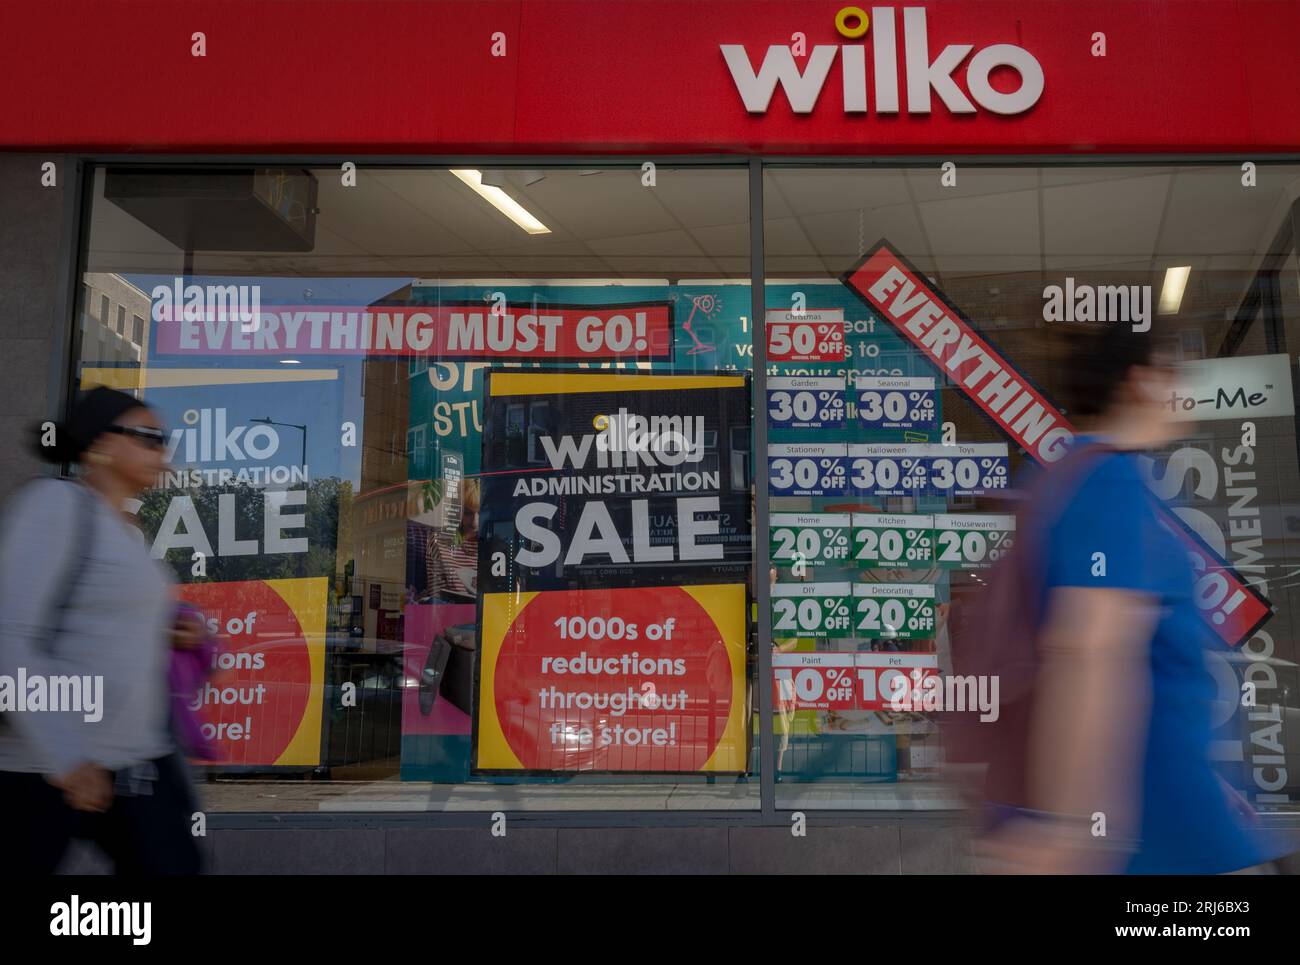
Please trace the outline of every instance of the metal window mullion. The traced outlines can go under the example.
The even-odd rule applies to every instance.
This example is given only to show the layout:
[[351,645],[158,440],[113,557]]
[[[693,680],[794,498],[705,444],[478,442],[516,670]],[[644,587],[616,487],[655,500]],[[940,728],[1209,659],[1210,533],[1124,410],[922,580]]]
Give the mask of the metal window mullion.
[[758,666],[758,688],[760,723],[758,735],[761,821],[765,824],[776,824],[775,780],[777,759],[772,692],[772,645],[770,621],[770,568],[768,530],[769,489],[766,468],[767,437],[766,410],[766,339],[760,335],[765,329],[765,291],[763,181],[762,160],[752,157],[749,164],[751,289],[751,355],[753,366],[754,451],[752,461],[755,491],[752,537],[754,541],[754,585],[757,608]]
[[[62,225],[57,254],[57,280],[53,322],[55,326],[50,347],[50,374],[46,410],[49,420],[61,420],[66,418],[78,391],[84,330],[81,324],[82,313],[79,309],[79,296],[86,269],[87,254],[82,243],[88,238],[94,168],[80,156],[68,154],[61,157],[59,175],[64,178]],[[60,475],[70,475],[71,467],[66,463],[53,470]],[[88,315],[91,307],[87,303],[83,312]]]

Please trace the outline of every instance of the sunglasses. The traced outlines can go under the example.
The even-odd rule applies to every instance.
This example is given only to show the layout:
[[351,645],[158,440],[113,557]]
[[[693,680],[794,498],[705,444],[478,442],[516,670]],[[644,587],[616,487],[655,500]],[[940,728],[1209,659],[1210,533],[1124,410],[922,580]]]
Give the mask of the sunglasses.
[[130,437],[151,448],[158,449],[166,448],[166,436],[162,429],[144,426],[131,426],[109,425],[105,431]]

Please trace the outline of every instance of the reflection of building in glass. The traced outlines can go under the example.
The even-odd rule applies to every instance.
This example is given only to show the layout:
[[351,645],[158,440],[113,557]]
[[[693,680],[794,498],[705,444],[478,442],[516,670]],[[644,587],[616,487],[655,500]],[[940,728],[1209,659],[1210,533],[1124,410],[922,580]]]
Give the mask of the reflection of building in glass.
[[418,489],[404,480],[387,488],[373,489],[359,495],[353,502],[351,551],[354,567],[352,576],[353,626],[359,628],[363,638],[357,647],[368,652],[387,649],[383,641],[401,641],[401,619],[405,603],[407,520],[418,499]]
[[[374,650],[383,646],[378,641],[400,641],[406,582],[406,565],[408,382],[408,363],[406,359],[366,358],[362,363],[363,414],[360,429],[361,460],[360,485],[354,507],[351,550],[353,561],[351,596],[362,612],[353,614],[353,625],[362,628],[362,649]],[[379,300],[388,303],[398,298],[399,292]]]
[[141,363],[146,355],[151,322],[151,304],[149,295],[116,273],[86,273],[82,294],[81,337],[81,359],[101,364],[124,363]]

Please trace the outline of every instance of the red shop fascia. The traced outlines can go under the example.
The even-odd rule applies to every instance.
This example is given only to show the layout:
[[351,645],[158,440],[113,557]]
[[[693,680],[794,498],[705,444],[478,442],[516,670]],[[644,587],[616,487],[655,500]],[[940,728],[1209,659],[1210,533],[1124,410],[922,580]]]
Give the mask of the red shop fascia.
[[1033,0],[955,0],[853,7],[820,0],[517,0],[413,3],[402,0],[300,0],[288,4],[243,0],[29,0],[4,6],[0,143],[6,148],[113,154],[527,155],[678,155],[805,156],[1181,154],[1241,155],[1242,160],[1300,150],[1300,85],[1293,74],[1300,8],[1293,0]]

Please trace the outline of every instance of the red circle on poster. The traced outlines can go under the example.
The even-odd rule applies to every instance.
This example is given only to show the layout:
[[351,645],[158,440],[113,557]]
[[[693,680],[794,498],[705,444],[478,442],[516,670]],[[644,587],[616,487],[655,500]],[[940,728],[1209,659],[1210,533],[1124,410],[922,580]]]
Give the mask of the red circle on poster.
[[495,709],[507,743],[524,768],[533,770],[653,772],[696,771],[704,766],[723,737],[731,711],[733,679],[727,649],[713,618],[693,596],[679,587],[540,592],[523,607],[507,629],[493,674]]
[[192,584],[181,588],[181,597],[203,611],[212,632],[220,638],[217,670],[201,690],[202,706],[198,712],[205,736],[215,753],[214,764],[265,765],[277,763],[299,729],[311,696],[312,672],[305,634],[291,606],[265,581],[242,581],[226,583]]

